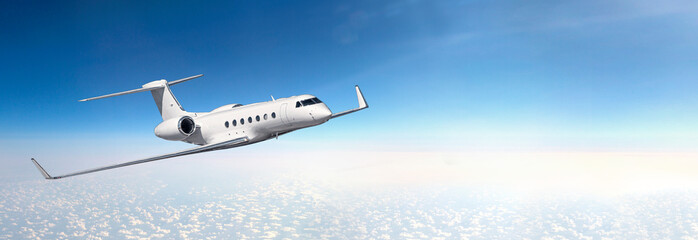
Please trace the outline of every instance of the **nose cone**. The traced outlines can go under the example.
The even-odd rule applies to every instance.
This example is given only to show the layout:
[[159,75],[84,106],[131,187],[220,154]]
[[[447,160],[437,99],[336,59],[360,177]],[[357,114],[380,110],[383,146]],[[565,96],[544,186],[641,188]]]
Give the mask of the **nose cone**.
[[332,113],[330,109],[324,104],[320,105],[319,106],[317,116],[320,119],[324,121],[325,121],[329,120],[332,115]]

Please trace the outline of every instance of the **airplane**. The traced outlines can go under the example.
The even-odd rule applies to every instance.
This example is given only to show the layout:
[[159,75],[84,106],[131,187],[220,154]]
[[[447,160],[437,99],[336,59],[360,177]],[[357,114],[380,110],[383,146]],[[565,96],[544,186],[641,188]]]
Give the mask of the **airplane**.
[[368,106],[358,85],[354,86],[360,107],[333,114],[326,104],[313,95],[304,94],[302,95],[276,99],[272,96],[272,101],[255,103],[246,105],[238,104],[230,104],[219,107],[209,112],[188,112],[184,110],[171,91],[171,86],[203,76],[197,75],[168,82],[164,79],[150,82],[137,89],[79,100],[82,102],[147,91],[151,92],[163,120],[154,130],[156,136],[163,139],[173,141],[181,141],[200,146],[189,149],[172,153],[91,169],[71,173],[58,176],[51,176],[33,157],[31,160],[46,180],[58,179],[165,159],[199,153],[239,147],[268,140],[299,129],[320,125],[334,118],[368,108]]

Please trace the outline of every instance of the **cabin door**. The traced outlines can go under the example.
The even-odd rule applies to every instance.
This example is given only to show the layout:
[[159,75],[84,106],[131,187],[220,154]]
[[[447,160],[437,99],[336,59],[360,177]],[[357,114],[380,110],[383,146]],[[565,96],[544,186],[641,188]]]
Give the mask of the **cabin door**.
[[287,103],[283,103],[280,108],[281,117],[280,115],[280,117],[285,124],[290,125],[291,125],[291,123],[288,118],[287,111]]

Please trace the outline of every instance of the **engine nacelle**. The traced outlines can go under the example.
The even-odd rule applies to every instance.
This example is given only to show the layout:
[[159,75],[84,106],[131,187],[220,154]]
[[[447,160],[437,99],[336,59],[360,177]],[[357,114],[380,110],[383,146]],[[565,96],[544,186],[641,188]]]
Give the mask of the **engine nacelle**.
[[188,116],[184,116],[180,118],[172,118],[162,122],[156,127],[154,131],[155,135],[159,137],[167,140],[178,141],[182,140],[190,136],[196,130],[196,126],[194,120]]

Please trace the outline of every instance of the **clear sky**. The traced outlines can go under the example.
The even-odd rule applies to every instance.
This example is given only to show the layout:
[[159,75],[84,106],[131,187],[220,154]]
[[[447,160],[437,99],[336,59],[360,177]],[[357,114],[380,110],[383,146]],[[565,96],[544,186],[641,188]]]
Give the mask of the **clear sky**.
[[353,85],[360,84],[371,109],[331,121],[320,127],[295,132],[276,143],[264,143],[251,149],[257,151],[284,147],[283,141],[302,142],[305,150],[314,151],[313,143],[323,147],[330,145],[345,150],[357,147],[380,151],[645,151],[694,152],[698,147],[698,2],[685,0],[655,1],[535,1],[224,1],[218,2],[166,1],[162,2],[120,1],[35,2],[22,1],[0,2],[0,65],[2,84],[0,90],[1,160],[10,167],[29,166],[25,160],[35,155],[54,167],[67,158],[83,161],[107,154],[106,158],[147,156],[182,149],[187,144],[162,141],[151,132],[161,119],[149,93],[142,93],[80,104],[79,99],[136,88],[147,82],[164,78],[171,80],[202,73],[205,77],[173,87],[174,93],[187,111],[208,111],[227,103],[250,103],[305,93],[316,95],[337,112],[357,106]]

